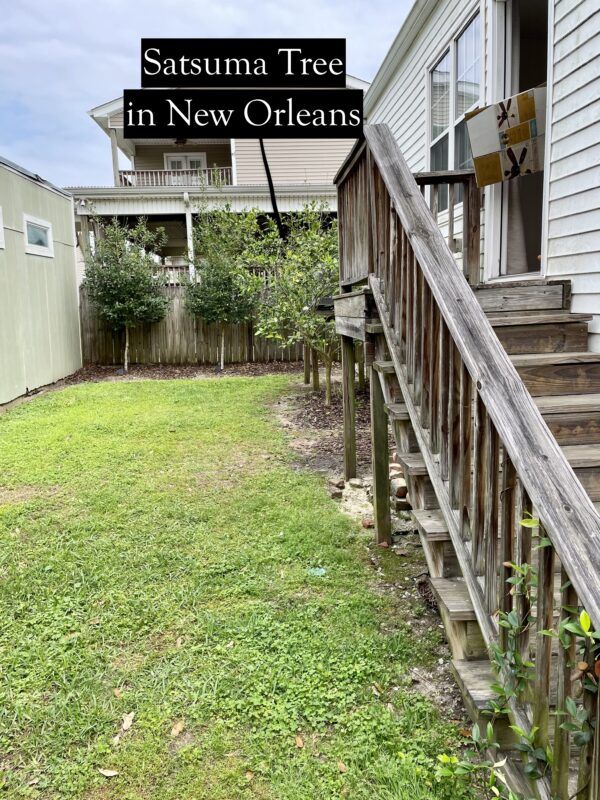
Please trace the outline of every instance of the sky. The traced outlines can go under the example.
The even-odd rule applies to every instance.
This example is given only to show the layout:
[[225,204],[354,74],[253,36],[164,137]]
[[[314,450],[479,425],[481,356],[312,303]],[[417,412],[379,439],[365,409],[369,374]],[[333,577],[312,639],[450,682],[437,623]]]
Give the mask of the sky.
[[107,186],[113,184],[109,139],[86,113],[91,108],[119,96],[124,88],[139,88],[140,39],[144,37],[346,37],[348,73],[371,81],[411,6],[412,0],[364,0],[357,2],[338,0],[173,0],[99,0],[0,0],[0,154],[60,186]]

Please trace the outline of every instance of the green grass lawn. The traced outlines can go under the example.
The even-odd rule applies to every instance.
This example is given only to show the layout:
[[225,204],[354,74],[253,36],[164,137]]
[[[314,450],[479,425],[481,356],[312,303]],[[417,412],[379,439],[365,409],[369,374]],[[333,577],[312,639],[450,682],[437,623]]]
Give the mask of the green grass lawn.
[[[374,576],[366,561],[366,536],[336,509],[319,477],[294,468],[283,434],[270,418],[269,403],[289,388],[289,377],[88,384],[54,392],[0,415],[0,789],[3,797],[184,800],[259,798],[278,800],[362,799],[438,800],[463,796],[431,779],[437,754],[455,747],[458,736],[426,699],[408,690],[407,668],[431,656],[436,644],[415,640],[401,620],[392,618],[392,600],[374,588]],[[130,729],[122,731],[123,716],[134,713]],[[104,778],[100,769],[119,773]]]

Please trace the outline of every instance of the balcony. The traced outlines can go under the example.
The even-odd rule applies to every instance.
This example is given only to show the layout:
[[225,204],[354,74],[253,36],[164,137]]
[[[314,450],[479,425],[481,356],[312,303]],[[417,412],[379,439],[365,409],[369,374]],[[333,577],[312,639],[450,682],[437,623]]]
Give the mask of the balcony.
[[119,186],[129,188],[168,187],[199,188],[229,186],[233,185],[231,166],[205,169],[153,170],[119,170]]

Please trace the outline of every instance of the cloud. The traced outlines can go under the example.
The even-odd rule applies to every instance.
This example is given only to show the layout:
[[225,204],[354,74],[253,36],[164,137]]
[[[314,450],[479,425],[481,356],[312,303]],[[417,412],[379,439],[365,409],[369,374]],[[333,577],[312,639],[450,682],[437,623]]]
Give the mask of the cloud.
[[411,0],[373,0],[369,2],[343,2],[339,0],[221,0],[217,2],[178,0],[97,0],[93,4],[64,0],[41,3],[37,0],[0,0],[0,154],[60,185],[110,185],[112,178],[109,140],[85,113],[91,108],[120,95],[123,89],[139,87],[140,39],[145,36],[183,37],[338,36],[347,38],[347,64],[349,73],[371,80],[399,28],[411,4]]

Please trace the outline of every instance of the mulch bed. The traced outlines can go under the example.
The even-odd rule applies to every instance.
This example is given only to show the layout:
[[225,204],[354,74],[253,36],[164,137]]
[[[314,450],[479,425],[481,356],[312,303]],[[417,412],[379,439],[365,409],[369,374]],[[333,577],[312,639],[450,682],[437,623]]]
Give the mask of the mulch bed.
[[[319,392],[307,391],[298,397],[294,417],[294,424],[301,430],[319,430],[327,433],[320,438],[320,453],[338,457],[341,465],[343,458],[343,404],[340,384],[335,383],[332,388],[332,399],[330,407],[324,405],[324,388]],[[365,389],[356,392],[356,418],[357,462],[359,467],[370,467],[371,457],[369,390]]]
[[63,384],[67,385],[91,382],[126,380],[157,380],[188,379],[212,377],[257,376],[275,374],[294,374],[303,370],[302,362],[271,362],[267,363],[252,363],[228,364],[222,372],[216,366],[194,365],[130,364],[128,375],[123,374],[121,366],[109,366],[87,365],[72,375],[64,379]]

